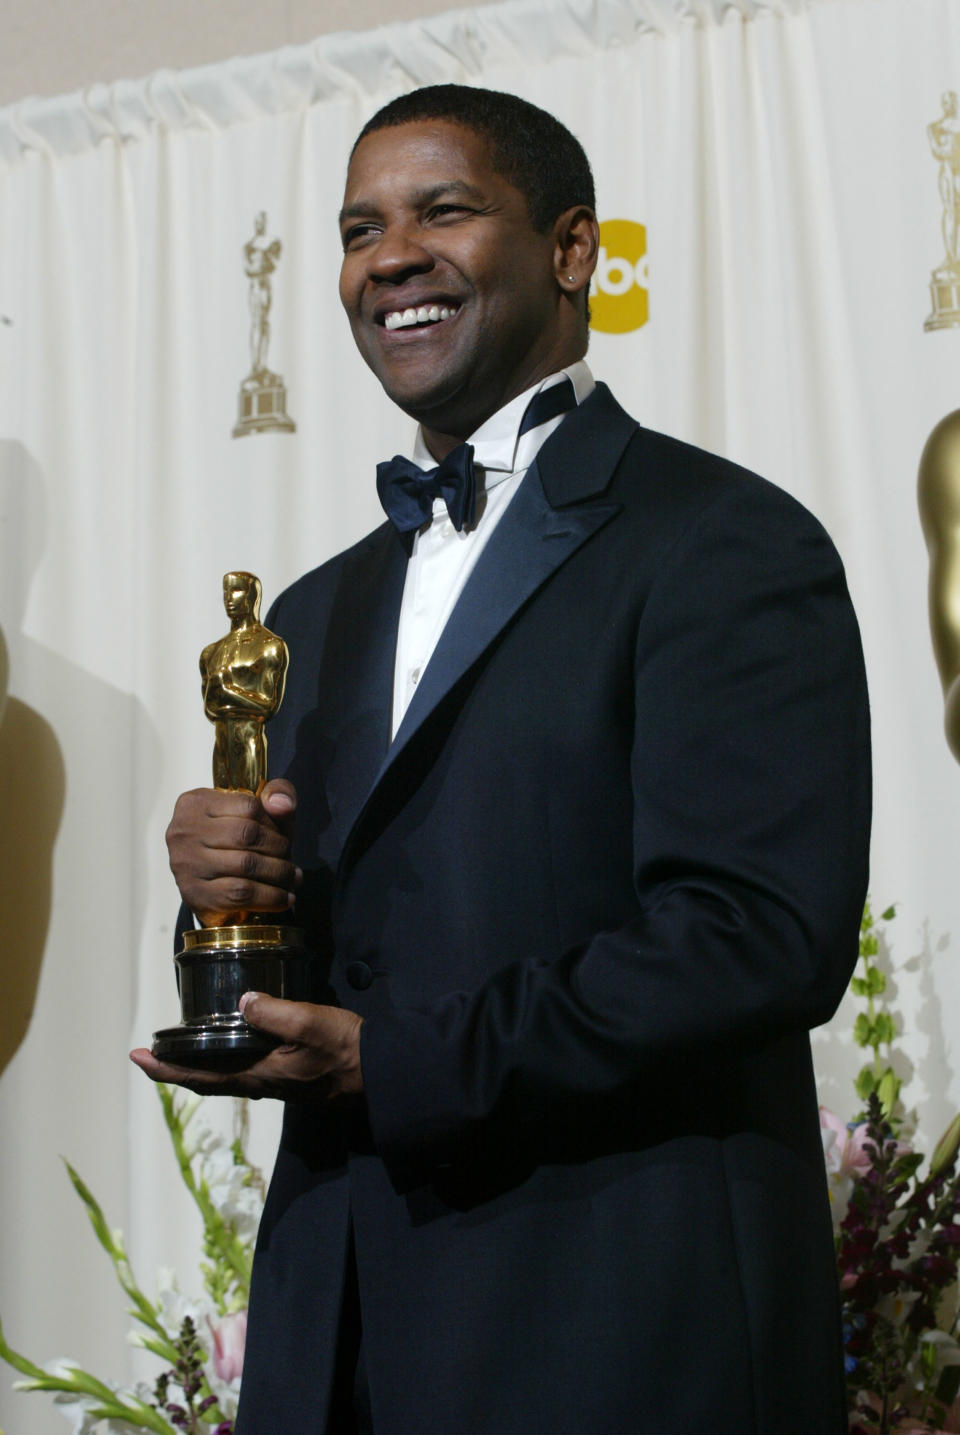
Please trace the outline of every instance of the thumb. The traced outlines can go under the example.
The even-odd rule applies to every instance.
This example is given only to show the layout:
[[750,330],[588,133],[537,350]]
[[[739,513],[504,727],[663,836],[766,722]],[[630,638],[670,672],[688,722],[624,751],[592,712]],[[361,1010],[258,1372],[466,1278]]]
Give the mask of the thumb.
[[274,778],[265,783],[259,794],[261,801],[268,812],[277,817],[284,816],[296,810],[297,802],[297,794],[294,785],[287,778]]
[[297,794],[292,782],[283,778],[269,780],[259,792],[259,799],[263,810],[277,828],[289,838],[292,834],[297,805]]
[[238,1003],[238,1010],[249,1025],[275,1036],[288,1043],[302,1043],[308,1035],[312,1007],[306,1003],[295,1002],[254,991],[243,993]]

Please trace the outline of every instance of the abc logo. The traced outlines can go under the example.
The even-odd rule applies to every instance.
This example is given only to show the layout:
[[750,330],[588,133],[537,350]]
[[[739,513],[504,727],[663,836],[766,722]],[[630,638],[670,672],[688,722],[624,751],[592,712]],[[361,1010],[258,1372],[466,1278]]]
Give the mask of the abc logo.
[[611,219],[600,223],[600,245],[598,263],[590,287],[591,329],[608,333],[624,333],[637,329],[647,322],[649,315],[646,227],[631,220]]

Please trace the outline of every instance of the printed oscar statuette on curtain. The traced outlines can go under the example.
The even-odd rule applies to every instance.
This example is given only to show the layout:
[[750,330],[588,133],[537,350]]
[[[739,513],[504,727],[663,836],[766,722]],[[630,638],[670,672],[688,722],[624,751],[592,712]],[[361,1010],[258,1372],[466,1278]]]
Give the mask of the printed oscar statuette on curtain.
[[271,331],[269,318],[272,300],[272,278],[282,254],[281,240],[266,238],[267,214],[261,210],[255,217],[253,235],[244,246],[244,270],[249,281],[248,296],[250,315],[250,373],[242,382],[239,395],[239,417],[233,429],[234,438],[265,431],[294,432],[297,427],[286,411],[286,391],[283,379],[268,368],[267,354]]

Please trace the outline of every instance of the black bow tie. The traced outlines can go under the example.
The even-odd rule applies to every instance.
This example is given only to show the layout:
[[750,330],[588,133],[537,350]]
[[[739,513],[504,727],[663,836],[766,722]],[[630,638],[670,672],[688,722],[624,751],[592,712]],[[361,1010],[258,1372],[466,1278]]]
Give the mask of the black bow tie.
[[473,526],[476,497],[476,482],[472,444],[462,443],[451,451],[436,468],[425,470],[400,455],[377,465],[377,491],[384,509],[397,530],[402,534],[418,529],[431,518],[434,499],[443,497],[450,519],[457,531],[461,531],[465,524]]
[[[424,470],[401,455],[377,464],[377,491],[386,514],[401,534],[407,534],[419,528],[431,518],[435,499],[443,497],[450,519],[457,531],[474,526],[476,503],[476,479],[472,444],[462,443],[451,451],[436,468]],[[539,392],[531,399],[519,428],[518,437],[576,406],[576,398],[572,382],[567,378],[562,382]]]

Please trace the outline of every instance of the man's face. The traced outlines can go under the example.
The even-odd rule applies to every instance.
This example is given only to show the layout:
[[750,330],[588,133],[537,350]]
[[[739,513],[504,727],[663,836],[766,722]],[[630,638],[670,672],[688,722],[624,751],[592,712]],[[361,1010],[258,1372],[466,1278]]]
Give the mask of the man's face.
[[348,170],[341,224],[344,253],[339,290],[358,348],[391,399],[435,433],[465,437],[504,403],[546,375],[581,356],[570,348],[569,322],[561,322],[561,294],[554,275],[555,239],[533,230],[524,195],[493,169],[486,140],[459,124],[440,120],[412,122],[370,133],[357,148]]

